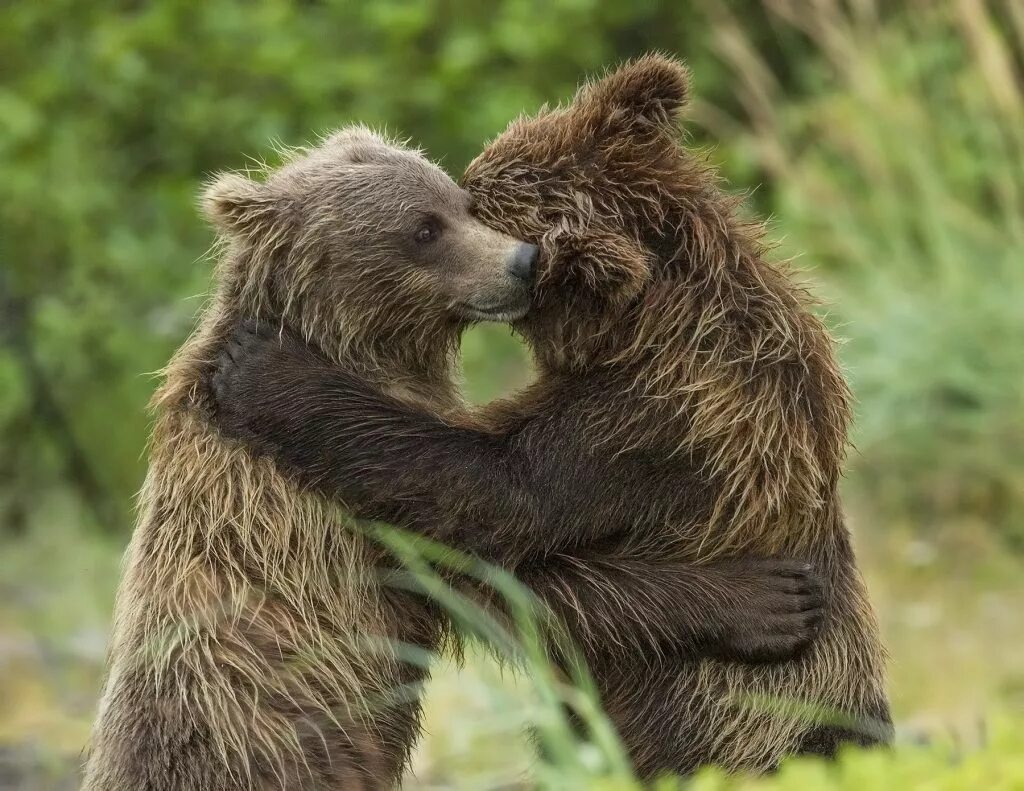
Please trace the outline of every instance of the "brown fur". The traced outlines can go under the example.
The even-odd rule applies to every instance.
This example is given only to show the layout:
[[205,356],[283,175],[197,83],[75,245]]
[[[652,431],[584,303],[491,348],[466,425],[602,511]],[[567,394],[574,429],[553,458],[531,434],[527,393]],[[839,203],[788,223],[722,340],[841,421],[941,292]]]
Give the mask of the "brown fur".
[[[379,787],[398,777],[417,730],[419,699],[402,687],[422,681],[423,672],[397,662],[388,638],[437,647],[444,623],[422,603],[381,591],[376,574],[382,551],[365,540],[338,506],[300,489],[269,461],[223,438],[210,421],[209,381],[216,354],[241,315],[259,316],[279,329],[286,324],[328,352],[336,363],[404,399],[444,413],[461,405],[451,374],[453,353],[467,318],[458,306],[475,300],[524,299],[529,290],[504,273],[505,261],[518,243],[470,218],[465,192],[417,153],[356,127],[339,132],[315,148],[297,152],[262,184],[240,175],[221,175],[206,191],[203,208],[224,235],[216,294],[194,336],[177,352],[153,401],[157,415],[138,521],[119,590],[107,680],[86,773],[86,789],[302,789]],[[445,240],[422,252],[411,239],[425,215],[449,227]]]
[[[808,299],[783,268],[765,259],[759,228],[742,223],[707,167],[680,147],[674,123],[687,98],[687,73],[678,63],[650,55],[584,88],[571,105],[516,122],[468,168],[463,184],[476,196],[478,214],[494,227],[542,246],[544,261],[532,311],[517,325],[535,351],[540,374],[537,383],[512,401],[492,405],[476,422],[445,422],[410,409],[272,340],[251,344],[234,375],[238,425],[270,442],[281,458],[322,490],[359,499],[360,511],[399,522],[516,568],[544,599],[562,592],[610,714],[644,777],[666,770],[687,772],[710,762],[732,770],[769,771],[784,755],[804,751],[832,754],[842,741],[885,742],[891,734],[878,629],[855,561],[837,494],[849,419],[849,396],[826,329],[808,308]],[[778,554],[811,559],[825,576],[826,617],[822,632],[805,657],[772,666],[703,659],[644,667],[599,650],[615,636],[594,639],[587,613],[631,608],[586,574],[569,585],[572,569],[600,563],[630,579],[632,563],[689,563],[701,568],[715,559]],[[718,597],[693,597],[710,621],[728,597],[725,588]]]
[[802,661],[758,667],[703,661],[645,680],[619,668],[595,668],[608,709],[642,772],[712,763],[731,769],[767,770],[786,754],[806,749],[830,751],[836,731],[813,727],[814,716],[852,726],[846,737],[866,743],[889,737],[882,650],[875,620],[853,558],[837,492],[846,445],[850,397],[826,329],[808,309],[808,297],[783,268],[765,259],[760,229],[736,218],[736,200],[719,191],[715,174],[676,143],[675,119],[687,100],[688,78],[681,64],[650,55],[583,89],[571,107],[515,123],[468,168],[462,183],[477,197],[478,212],[495,227],[540,244],[548,260],[535,296],[535,307],[520,326],[537,355],[544,390],[566,375],[586,376],[612,371],[625,386],[579,421],[592,431],[592,447],[608,454],[653,453],[689,462],[705,486],[699,507],[657,536],[634,530],[622,543],[624,553],[655,551],[700,561],[740,553],[808,557],[825,573],[829,609],[822,633]]

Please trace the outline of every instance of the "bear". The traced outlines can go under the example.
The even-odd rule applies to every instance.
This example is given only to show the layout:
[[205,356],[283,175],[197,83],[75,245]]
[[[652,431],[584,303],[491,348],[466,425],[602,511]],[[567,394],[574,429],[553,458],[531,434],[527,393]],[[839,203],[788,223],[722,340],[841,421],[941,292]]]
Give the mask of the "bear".
[[[214,419],[213,380],[218,352],[242,316],[254,317],[264,331],[293,333],[318,347],[332,364],[404,403],[441,416],[463,413],[453,368],[460,333],[471,321],[517,321],[528,309],[539,248],[488,227],[470,213],[472,197],[417,151],[361,127],[347,127],[292,155],[261,179],[223,173],[206,188],[201,205],[221,238],[215,293],[194,334],[175,355],[153,400],[156,416],[138,519],[119,588],[105,684],[86,768],[85,789],[260,789],[383,788],[399,779],[417,733],[420,703],[414,689],[426,679],[427,668],[400,661],[393,646],[410,643],[436,651],[448,630],[444,617],[428,602],[382,586],[380,570],[391,561],[352,521],[344,503],[304,490],[286,470],[222,434]],[[690,630],[685,616],[673,616],[667,627],[708,653],[765,658],[788,656],[806,643],[805,613],[819,594],[814,577],[791,563],[720,564],[721,585],[735,585],[754,602],[723,602],[719,620],[705,619]],[[690,564],[661,564],[650,573],[666,580],[665,610],[682,610]],[[626,588],[615,592],[622,603],[642,595]],[[787,589],[796,577],[808,583],[799,593]],[[766,624],[746,620],[751,605]]]
[[[677,128],[689,95],[688,71],[674,59],[648,54],[581,88],[571,104],[515,121],[469,165],[460,183],[474,196],[474,212],[490,226],[542,248],[532,307],[514,323],[536,358],[537,379],[522,394],[491,405],[476,421],[453,420],[410,407],[332,367],[299,339],[239,329],[220,363],[222,377],[216,395],[226,431],[256,437],[306,484],[333,497],[359,496],[366,511],[509,566],[533,589],[558,588],[577,603],[569,618],[609,715],[642,778],[714,765],[729,771],[769,772],[790,754],[834,755],[841,744],[882,745],[893,737],[879,629],[855,558],[838,491],[846,450],[851,397],[835,356],[833,340],[790,271],[767,256],[761,227],[739,218],[739,201],[721,190],[714,170],[680,144]],[[789,661],[756,665],[705,655],[649,665],[607,655],[587,629],[601,628],[611,597],[600,582],[573,573],[577,564],[599,564],[626,584],[644,574],[630,564],[690,563],[710,568],[717,561],[751,557],[806,557],[824,578],[824,617],[810,649]]]
[[269,326],[286,326],[319,343],[336,361],[401,398],[444,412],[460,406],[451,366],[461,324],[471,320],[516,318],[529,304],[535,248],[491,229],[471,217],[466,193],[418,152],[360,127],[348,127],[293,155],[261,183],[241,174],[222,174],[205,189],[202,208],[221,234],[224,251],[218,266],[216,293],[192,338],[176,353],[153,400],[157,415],[138,519],[117,600],[106,682],[86,770],[87,789],[226,789],[375,787],[399,773],[415,731],[417,704],[387,703],[366,711],[365,700],[387,700],[401,684],[416,682],[388,651],[356,644],[360,637],[394,635],[430,645],[439,640],[437,621],[422,608],[403,606],[401,614],[382,596],[375,577],[380,551],[346,525],[337,504],[301,491],[269,462],[222,438],[210,418],[210,378],[218,349],[240,315],[257,315]]

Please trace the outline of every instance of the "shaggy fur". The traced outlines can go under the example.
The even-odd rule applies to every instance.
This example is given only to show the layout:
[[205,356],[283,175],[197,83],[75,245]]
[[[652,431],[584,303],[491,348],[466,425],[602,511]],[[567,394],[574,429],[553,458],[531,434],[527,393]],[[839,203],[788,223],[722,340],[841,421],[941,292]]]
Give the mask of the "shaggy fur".
[[[224,235],[216,294],[197,331],[172,360],[153,402],[157,415],[136,530],[125,563],[109,655],[109,674],[94,732],[84,787],[97,791],[154,790],[377,788],[398,777],[416,733],[419,703],[403,686],[418,684],[423,673],[397,662],[385,637],[435,648],[444,623],[427,605],[379,588],[376,568],[383,560],[335,504],[300,490],[270,462],[223,438],[210,421],[209,382],[217,352],[242,315],[264,317],[264,326],[289,326],[327,351],[333,361],[398,397],[445,413],[461,405],[452,381],[452,359],[460,332],[472,314],[464,304],[504,304],[516,315],[528,304],[529,287],[505,270],[519,243],[470,217],[466,193],[417,153],[358,128],[343,130],[311,150],[299,151],[261,184],[240,175],[222,175],[205,191],[203,209]],[[424,224],[444,221],[450,232],[425,248],[414,238]]]
[[[216,295],[194,337],[177,353],[153,402],[158,414],[139,517],[118,599],[107,683],[87,769],[86,789],[300,789],[384,787],[398,778],[416,734],[423,669],[398,662],[392,640],[436,651],[445,631],[445,620],[427,603],[379,586],[377,568],[389,560],[350,525],[344,509],[299,488],[270,462],[225,439],[210,422],[212,362],[241,315],[261,317],[259,327],[275,336],[287,326],[325,351],[331,366],[435,414],[457,414],[462,406],[452,382],[452,359],[459,335],[469,320],[514,318],[524,312],[530,285],[524,281],[536,251],[470,217],[468,195],[416,153],[358,128],[342,130],[257,183],[240,175],[222,175],[206,190],[203,209],[224,235]],[[792,655],[806,644],[817,616],[818,586],[801,565],[784,562],[720,563],[711,573],[679,563],[642,572],[644,584],[655,586],[665,632],[656,636],[691,651],[766,659]],[[730,592],[717,621],[678,604],[690,587],[715,581]],[[587,580],[614,592],[616,601],[630,602],[629,580],[583,567]],[[634,619],[635,630],[608,612],[609,624],[636,643],[655,639],[644,619]],[[633,597],[646,605],[649,594],[638,585]],[[764,622],[746,620],[752,606]]]
[[[849,397],[827,331],[808,309],[808,298],[783,269],[765,259],[759,229],[737,220],[735,201],[721,193],[712,172],[678,145],[675,123],[687,97],[687,73],[678,63],[650,55],[581,90],[572,105],[515,122],[470,165],[462,182],[476,198],[478,214],[494,227],[542,246],[543,260],[533,310],[516,325],[535,351],[538,381],[514,401],[494,404],[477,423],[446,421],[412,410],[331,369],[289,342],[243,333],[221,397],[233,430],[254,433],[314,486],[360,502],[360,508],[515,567],[537,591],[560,589],[577,604],[576,629],[608,709],[642,776],[715,764],[730,770],[770,771],[787,753],[834,753],[840,742],[883,743],[892,736],[878,629],[856,564],[837,493],[849,422]],[[601,653],[587,613],[613,600],[603,585],[581,572],[572,587],[547,575],[552,567],[567,572],[598,562],[629,580],[632,563],[691,562],[774,554],[809,558],[825,575],[826,613],[821,633],[807,654],[791,662],[759,666],[704,659],[645,668]],[[699,595],[694,600],[713,619],[718,605]]]

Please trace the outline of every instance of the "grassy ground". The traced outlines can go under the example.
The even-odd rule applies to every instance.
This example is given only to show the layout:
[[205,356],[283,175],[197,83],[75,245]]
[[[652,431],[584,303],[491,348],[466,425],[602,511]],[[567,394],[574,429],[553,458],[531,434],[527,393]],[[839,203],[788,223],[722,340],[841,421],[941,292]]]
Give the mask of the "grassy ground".
[[[954,736],[964,746],[981,744],[994,715],[1024,705],[1024,633],[1018,616],[1024,596],[1024,565],[983,531],[950,524],[934,542],[924,543],[907,524],[872,524],[869,532],[857,517],[859,548],[891,654],[891,691],[901,739],[907,743],[924,734],[934,737]],[[48,530],[0,551],[0,701],[0,789],[19,765],[33,765],[37,784],[12,787],[49,789],[48,773],[64,777],[86,740],[98,693],[110,611],[119,568],[120,546],[114,543],[82,542],[72,535]],[[533,700],[514,673],[500,668],[481,653],[471,653],[463,670],[443,661],[436,669],[426,697],[425,735],[415,758],[409,787],[482,789],[512,786],[528,770],[532,755],[523,732]]]

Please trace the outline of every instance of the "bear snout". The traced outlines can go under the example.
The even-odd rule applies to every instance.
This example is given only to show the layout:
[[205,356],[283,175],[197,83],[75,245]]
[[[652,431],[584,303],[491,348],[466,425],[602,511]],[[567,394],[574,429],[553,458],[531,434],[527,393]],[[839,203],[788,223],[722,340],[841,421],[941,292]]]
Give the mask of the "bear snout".
[[507,267],[508,273],[515,278],[529,284],[533,282],[536,272],[539,255],[539,246],[521,241],[514,249],[510,256]]

